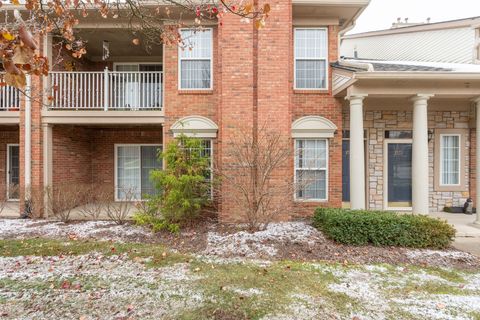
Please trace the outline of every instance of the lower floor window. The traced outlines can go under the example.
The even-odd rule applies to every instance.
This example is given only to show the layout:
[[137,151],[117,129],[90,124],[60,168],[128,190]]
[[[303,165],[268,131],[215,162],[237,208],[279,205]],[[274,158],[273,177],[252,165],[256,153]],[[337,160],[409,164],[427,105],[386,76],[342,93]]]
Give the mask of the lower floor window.
[[295,142],[295,177],[297,188],[296,195],[296,199],[301,200],[326,200],[327,196],[328,144],[327,139],[297,139]]
[[162,168],[162,162],[158,157],[158,153],[161,149],[161,145],[117,145],[116,150],[116,200],[140,200],[145,195],[151,195],[155,193],[155,189],[150,179],[150,171]]
[[441,134],[440,137],[440,157],[441,179],[441,185],[460,185],[460,135],[456,134],[455,135]]

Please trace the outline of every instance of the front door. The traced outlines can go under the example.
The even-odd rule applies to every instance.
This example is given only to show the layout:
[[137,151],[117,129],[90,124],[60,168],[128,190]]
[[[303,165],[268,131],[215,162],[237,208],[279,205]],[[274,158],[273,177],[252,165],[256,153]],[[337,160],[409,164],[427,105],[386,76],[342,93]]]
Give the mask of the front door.
[[11,200],[18,200],[19,198],[19,145],[8,145],[7,148],[7,198]]
[[386,205],[387,209],[409,209],[412,205],[412,145],[410,140],[400,140],[388,141],[387,139],[386,144],[386,181],[387,186],[386,195]]

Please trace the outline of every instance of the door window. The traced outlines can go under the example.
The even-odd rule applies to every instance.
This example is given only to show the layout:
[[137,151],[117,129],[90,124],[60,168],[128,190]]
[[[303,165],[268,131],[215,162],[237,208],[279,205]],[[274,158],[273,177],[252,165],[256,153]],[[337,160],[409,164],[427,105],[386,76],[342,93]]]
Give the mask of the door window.
[[412,207],[412,143],[388,143],[388,207]]

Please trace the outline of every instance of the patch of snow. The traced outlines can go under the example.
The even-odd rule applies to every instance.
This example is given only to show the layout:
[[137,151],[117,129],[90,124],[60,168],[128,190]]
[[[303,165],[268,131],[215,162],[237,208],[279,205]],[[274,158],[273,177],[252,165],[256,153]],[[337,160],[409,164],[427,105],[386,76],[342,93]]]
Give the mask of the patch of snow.
[[465,260],[469,261],[470,260],[475,261],[476,257],[466,252],[460,251],[444,251],[438,250],[422,249],[417,250],[407,250],[406,254],[409,259],[415,259],[435,256],[437,257],[446,258],[454,260]]
[[89,318],[155,318],[174,317],[177,312],[196,308],[202,305],[204,300],[203,292],[192,282],[198,278],[190,272],[187,264],[182,263],[162,268],[146,268],[144,264],[149,259],[129,259],[127,255],[105,256],[99,253],[93,253],[86,255],[75,256],[33,257],[24,257],[0,258],[0,280],[9,280],[12,284],[0,288],[0,299],[8,302],[0,307],[2,313],[16,319],[50,319],[54,318],[77,319],[88,310]]
[[222,265],[233,264],[249,265],[253,265],[264,268],[272,265],[272,261],[268,260],[252,259],[248,259],[241,257],[223,257],[199,255],[194,256],[200,261],[207,263]]
[[294,293],[289,296],[293,299],[293,302],[288,305],[285,313],[270,314],[263,317],[262,320],[296,320],[300,319],[305,320],[314,320],[319,319],[319,315],[325,316],[325,311],[321,310],[318,306],[323,304],[321,300],[305,294],[298,293]]
[[190,267],[188,263],[177,263],[176,265],[161,268],[158,270],[162,275],[162,279],[170,281],[191,281],[201,279],[201,276],[191,274]]
[[92,238],[100,240],[122,240],[130,238],[151,236],[151,233],[140,227],[128,224],[118,225],[111,221],[84,221],[72,223],[65,223],[56,221],[44,220],[16,219],[0,219],[0,239],[22,239],[36,236],[36,237],[59,238],[72,237],[84,239],[88,239]]
[[207,246],[203,254],[210,255],[227,256],[232,255],[243,256],[251,258],[262,256],[267,256],[272,257],[276,256],[279,248],[282,244],[289,243],[303,244],[309,246],[313,246],[315,242],[320,240],[323,236],[318,230],[303,222],[284,222],[282,223],[270,223],[265,230],[254,232],[241,231],[233,234],[222,234],[212,231],[207,234]]
[[256,288],[250,288],[246,289],[240,288],[234,288],[226,287],[225,289],[233,292],[245,297],[249,297],[253,296],[260,295],[264,294],[263,290]]
[[403,310],[411,314],[425,319],[446,320],[454,319],[457,320],[464,320],[471,319],[471,317],[466,315],[467,313],[474,312],[480,312],[480,296],[458,295],[439,294],[437,295],[430,295],[423,297],[416,296],[411,298],[403,299],[393,299]]
[[387,304],[385,299],[380,293],[380,287],[375,278],[375,274],[368,273],[353,269],[347,272],[345,272],[343,277],[340,277],[340,282],[328,285],[328,289],[333,292],[342,293],[354,299],[364,302],[368,302],[370,306],[371,306],[378,310],[385,310],[388,304]]
[[388,272],[388,269],[386,267],[377,265],[368,265],[364,266],[364,269],[371,272],[375,272],[384,273]]

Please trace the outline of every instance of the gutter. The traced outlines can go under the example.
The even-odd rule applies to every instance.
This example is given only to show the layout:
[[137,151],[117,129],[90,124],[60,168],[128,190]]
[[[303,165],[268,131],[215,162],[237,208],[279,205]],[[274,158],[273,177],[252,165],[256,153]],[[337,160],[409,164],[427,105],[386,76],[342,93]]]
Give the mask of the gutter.
[[357,72],[352,76],[356,79],[382,79],[386,80],[391,79],[407,79],[430,80],[480,80],[480,73],[464,72],[414,72],[398,71],[394,72],[386,71],[378,71],[374,72]]
[[339,49],[337,54],[338,56],[338,60],[340,57],[340,50],[343,39],[343,38],[347,32],[351,31],[356,25],[356,21],[358,18],[364,11],[368,6],[369,5],[371,0],[366,0],[363,5],[352,18],[351,20],[346,23],[344,28],[339,31],[338,36],[338,49]]

